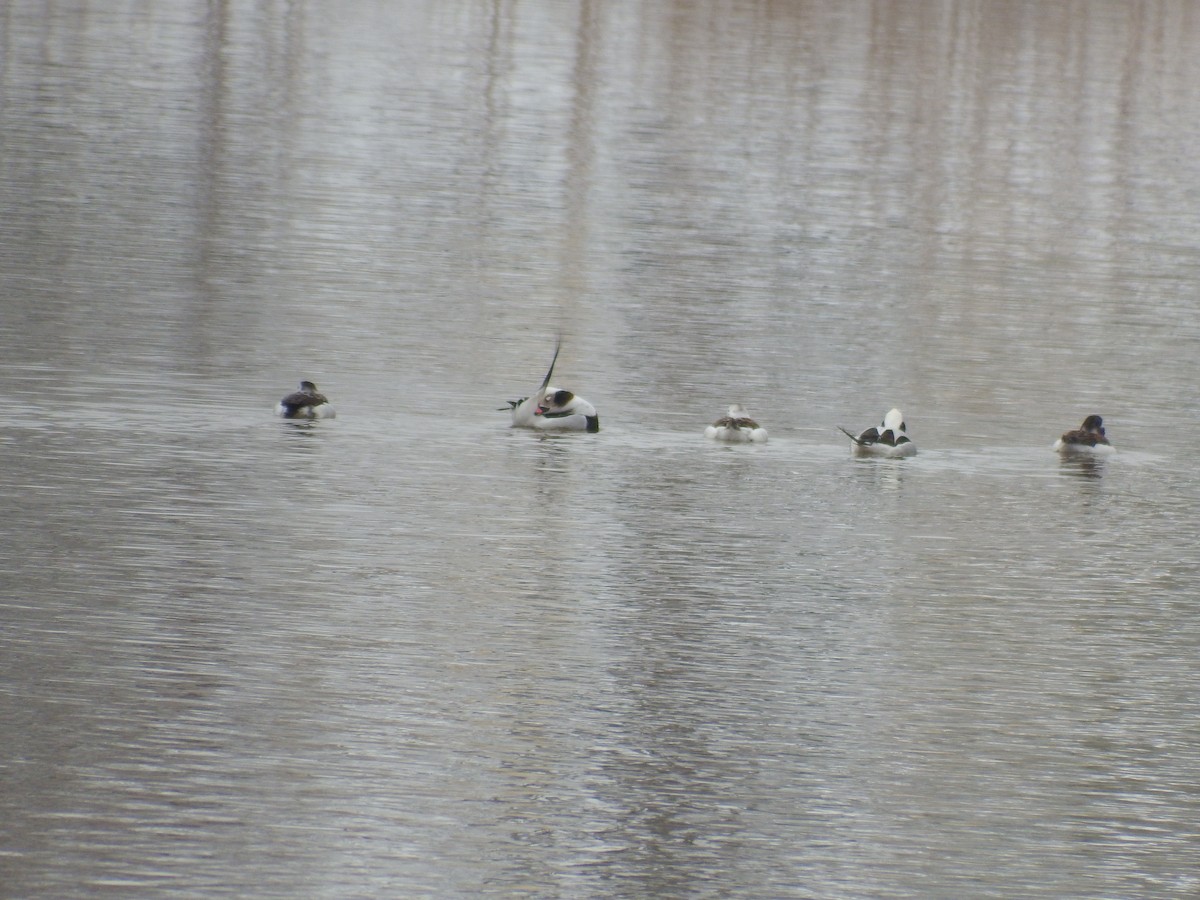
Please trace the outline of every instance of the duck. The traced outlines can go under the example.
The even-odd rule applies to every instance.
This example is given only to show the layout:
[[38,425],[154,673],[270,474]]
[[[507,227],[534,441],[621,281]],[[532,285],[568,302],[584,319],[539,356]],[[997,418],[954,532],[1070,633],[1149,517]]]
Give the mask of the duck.
[[1080,428],[1065,432],[1052,446],[1055,451],[1066,454],[1075,453],[1100,453],[1113,452],[1114,449],[1107,437],[1101,415],[1092,414],[1085,418]]
[[906,432],[906,426],[902,412],[896,408],[892,408],[885,416],[880,426],[868,428],[857,436],[839,425],[839,429],[852,440],[851,450],[855,455],[894,458],[910,457],[917,454],[917,447]]
[[561,348],[561,338],[556,344],[551,364],[537,392],[529,397],[508,401],[508,406],[500,409],[511,411],[513,428],[531,428],[540,431],[573,431],[596,433],[600,431],[600,421],[596,408],[589,402],[571,391],[549,385]]
[[705,429],[705,436],[711,439],[731,443],[753,442],[758,443],[768,441],[768,432],[751,418],[740,404],[733,404],[728,409],[728,414],[716,420]]
[[316,385],[311,381],[305,380],[300,382],[299,389],[285,396],[279,403],[275,413],[283,418],[294,419],[334,418],[336,413],[326,397],[318,391]]

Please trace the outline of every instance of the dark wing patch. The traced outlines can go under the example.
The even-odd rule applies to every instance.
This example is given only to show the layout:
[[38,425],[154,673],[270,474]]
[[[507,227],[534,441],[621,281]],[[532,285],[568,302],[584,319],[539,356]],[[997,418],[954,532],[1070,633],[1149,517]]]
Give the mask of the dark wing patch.
[[717,420],[713,423],[713,427],[722,428],[730,428],[739,429],[748,428],[753,430],[760,427],[753,419],[746,417],[736,417],[725,416]]
[[284,410],[284,417],[293,418],[300,414],[303,410],[321,405],[328,402],[325,396],[314,391],[302,390],[289,394],[279,402]]
[[1086,417],[1082,424],[1081,428],[1072,430],[1063,434],[1061,439],[1064,444],[1082,446],[1094,447],[1098,444],[1109,445],[1101,416],[1093,414]]
[[1063,434],[1061,439],[1064,444],[1070,445],[1094,447],[1098,444],[1109,444],[1109,442],[1103,433],[1099,433],[1077,429]]

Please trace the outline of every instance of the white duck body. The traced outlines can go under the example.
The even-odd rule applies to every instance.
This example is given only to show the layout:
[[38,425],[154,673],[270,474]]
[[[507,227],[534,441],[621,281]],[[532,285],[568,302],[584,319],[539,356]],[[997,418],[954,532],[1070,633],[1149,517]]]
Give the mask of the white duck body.
[[549,386],[538,395],[519,401],[512,407],[513,427],[522,427],[545,431],[578,431],[595,433],[599,431],[599,416],[591,403],[567,390]]
[[326,397],[318,391],[314,383],[306,380],[301,382],[298,390],[286,396],[278,403],[275,411],[278,416],[291,419],[324,419],[336,417],[336,411],[329,403]]
[[767,431],[751,418],[740,404],[735,404],[729,407],[728,414],[706,427],[705,434],[709,439],[730,443],[744,443],[748,442],[759,443],[767,441],[768,437]]
[[1115,452],[1115,448],[1108,442],[1101,415],[1089,415],[1084,421],[1080,428],[1066,432],[1053,445],[1054,450],[1065,455],[1079,454],[1084,455],[1106,455]]
[[893,408],[885,416],[881,426],[869,428],[857,436],[843,428],[840,429],[852,440],[851,449],[854,455],[890,458],[902,458],[916,455],[917,447],[907,434],[903,415],[899,409]]
[[577,431],[595,433],[600,430],[598,413],[592,404],[570,391],[548,385],[561,346],[556,346],[554,357],[541,385],[533,396],[510,402],[513,427],[533,429],[543,431]]

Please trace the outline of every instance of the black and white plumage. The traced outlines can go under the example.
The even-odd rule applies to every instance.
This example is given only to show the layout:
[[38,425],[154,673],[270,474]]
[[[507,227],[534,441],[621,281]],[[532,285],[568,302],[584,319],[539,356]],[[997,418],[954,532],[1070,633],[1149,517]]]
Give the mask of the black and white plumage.
[[528,428],[543,431],[578,431],[595,433],[600,430],[599,416],[594,406],[583,398],[568,390],[550,386],[550,380],[561,349],[561,339],[556,345],[554,356],[547,372],[537,392],[532,396],[511,401],[506,408],[511,410],[513,427]]
[[1065,432],[1055,443],[1053,449],[1061,453],[1100,453],[1113,452],[1114,449],[1107,437],[1101,416],[1093,414],[1086,417],[1080,428]]
[[916,445],[907,434],[903,415],[899,409],[893,408],[886,415],[880,426],[868,428],[856,436],[845,428],[838,428],[852,440],[851,449],[857,455],[897,458],[912,456],[917,453]]
[[301,382],[298,390],[287,395],[279,403],[276,409],[276,414],[284,418],[299,419],[334,418],[336,413],[326,397],[318,391],[316,386],[313,382],[305,380]]
[[729,407],[727,415],[716,420],[705,429],[705,436],[711,439],[728,443],[765,442],[768,438],[768,432],[751,418],[740,404],[734,404]]

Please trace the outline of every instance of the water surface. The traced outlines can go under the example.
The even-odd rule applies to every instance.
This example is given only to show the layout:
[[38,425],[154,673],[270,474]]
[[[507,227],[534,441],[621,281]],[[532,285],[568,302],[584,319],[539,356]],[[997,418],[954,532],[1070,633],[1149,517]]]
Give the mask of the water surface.
[[[612,897],[1183,897],[1200,889],[1200,710],[1195,696],[1198,488],[1186,423],[1197,416],[1198,20],[1188,3],[617,3],[73,4],[19,3],[0,14],[0,393],[7,415],[0,437],[0,894],[15,897]],[[500,405],[535,389],[562,334],[557,380],[598,405],[602,433],[549,438],[510,430]],[[854,461],[836,427],[873,425],[891,405],[902,406],[921,454],[905,461]],[[1104,415],[1118,453],[1100,460],[1060,461],[1049,445],[1092,411]],[[730,448],[705,442],[703,426],[738,400],[771,431],[769,444]],[[317,381],[340,415],[314,424],[280,422],[270,410],[302,377]]]

